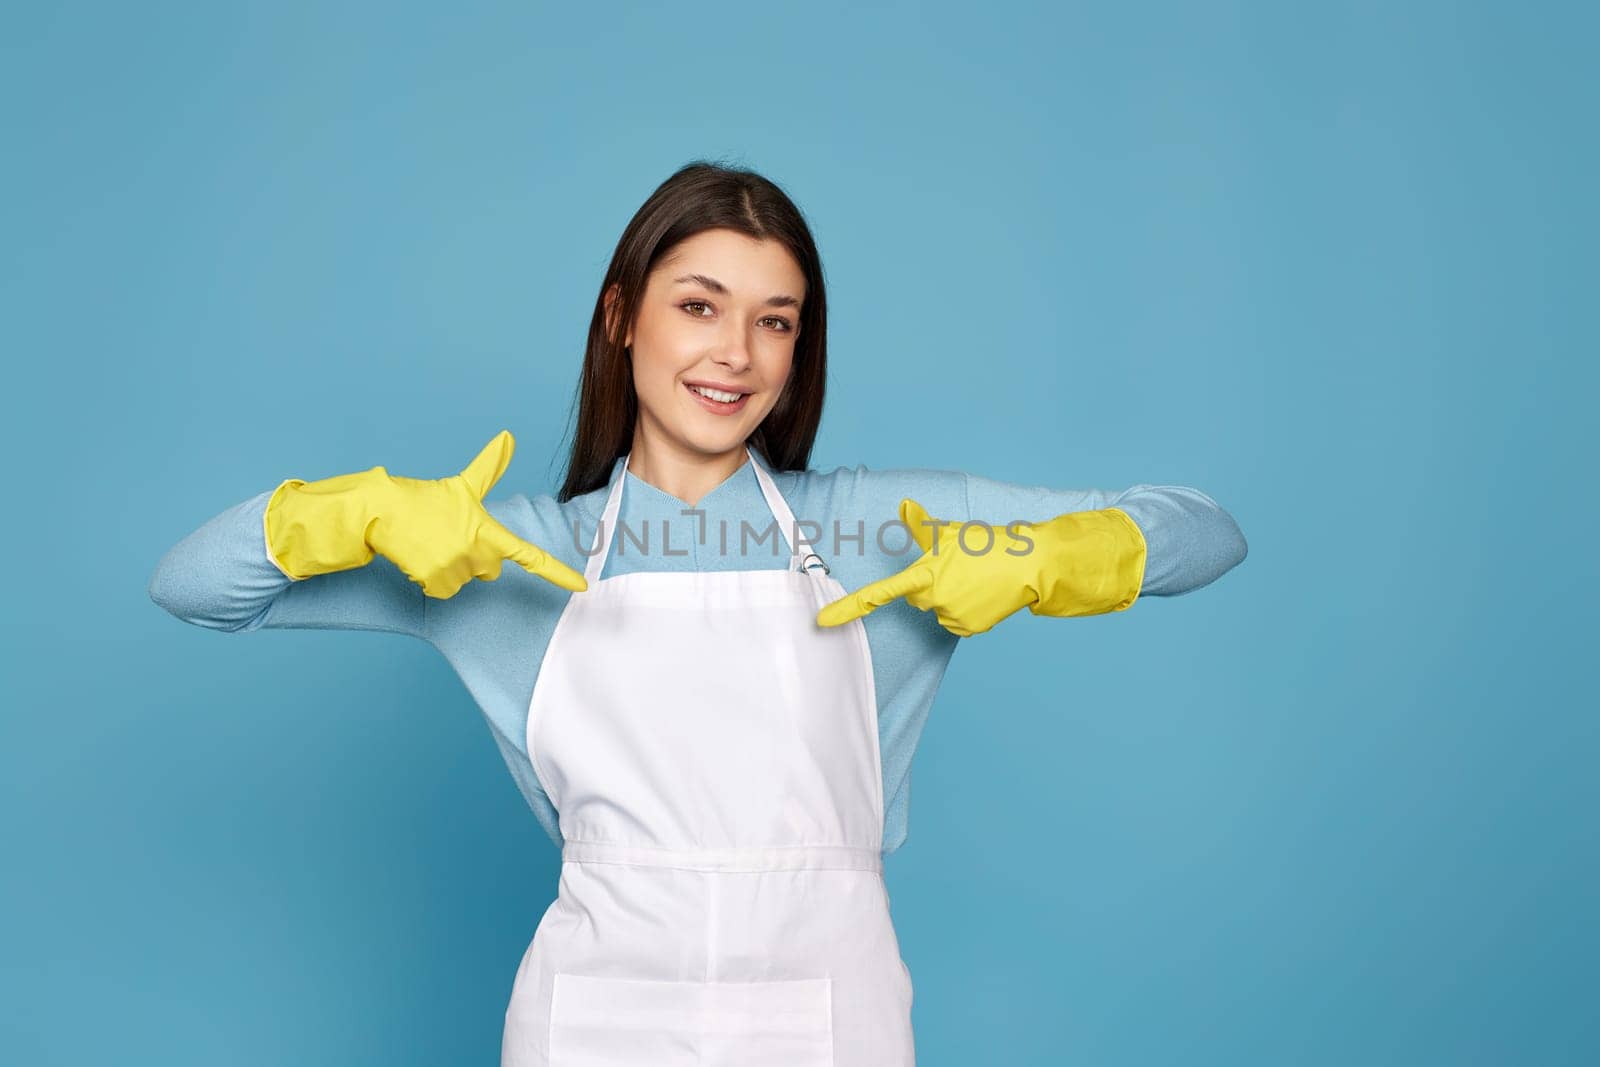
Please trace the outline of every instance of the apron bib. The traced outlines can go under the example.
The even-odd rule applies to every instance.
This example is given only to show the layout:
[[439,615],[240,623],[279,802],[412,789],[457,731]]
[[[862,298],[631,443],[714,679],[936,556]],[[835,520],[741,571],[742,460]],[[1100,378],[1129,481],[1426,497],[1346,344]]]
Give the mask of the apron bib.
[[615,476],[586,567],[587,591],[571,595],[553,633],[530,700],[526,741],[534,770],[556,809],[564,841],[559,887],[518,967],[505,1020],[501,1067],[913,1067],[912,984],[891,922],[882,864],[882,771],[871,655],[861,619],[832,629],[816,625],[816,612],[847,592],[796,539],[794,516],[748,445],[747,453],[790,559],[787,569],[698,572],[634,572],[601,579],[627,477],[627,457]]

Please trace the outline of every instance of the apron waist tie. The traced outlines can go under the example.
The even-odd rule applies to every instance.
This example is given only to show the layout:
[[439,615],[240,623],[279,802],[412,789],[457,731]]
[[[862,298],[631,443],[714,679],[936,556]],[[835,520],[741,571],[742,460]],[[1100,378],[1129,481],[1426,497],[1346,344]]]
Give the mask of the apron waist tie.
[[685,849],[566,839],[561,850],[563,862],[598,863],[667,867],[702,871],[753,872],[801,869],[833,869],[883,871],[883,858],[880,849],[851,846],[816,845]]

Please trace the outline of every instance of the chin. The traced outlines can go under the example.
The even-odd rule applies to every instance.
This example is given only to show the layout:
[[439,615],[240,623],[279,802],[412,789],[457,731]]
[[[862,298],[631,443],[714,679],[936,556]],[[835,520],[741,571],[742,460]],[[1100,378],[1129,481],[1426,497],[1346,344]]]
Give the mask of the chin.
[[744,446],[748,434],[722,432],[718,434],[698,433],[690,433],[683,435],[683,439],[690,447],[708,456],[722,455]]

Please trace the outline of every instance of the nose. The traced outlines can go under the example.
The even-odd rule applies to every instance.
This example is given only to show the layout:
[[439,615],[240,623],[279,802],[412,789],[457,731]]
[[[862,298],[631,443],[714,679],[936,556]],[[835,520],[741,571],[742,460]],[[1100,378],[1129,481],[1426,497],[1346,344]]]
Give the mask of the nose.
[[750,366],[751,360],[748,343],[743,330],[736,324],[730,322],[713,358],[715,362],[734,372],[742,372]]

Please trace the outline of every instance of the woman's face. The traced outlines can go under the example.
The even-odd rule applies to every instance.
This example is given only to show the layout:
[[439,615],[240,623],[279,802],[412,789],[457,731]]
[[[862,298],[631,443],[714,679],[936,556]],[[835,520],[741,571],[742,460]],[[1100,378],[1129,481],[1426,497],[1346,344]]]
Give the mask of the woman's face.
[[[659,260],[652,272],[625,343],[631,346],[634,383],[639,403],[639,432],[673,452],[714,456],[740,448],[777,402],[790,373],[805,293],[805,275],[784,246],[774,240],[756,240],[731,230],[713,228],[683,240]],[[717,398],[697,393],[696,385],[719,390]],[[730,404],[727,393],[738,394]]]

